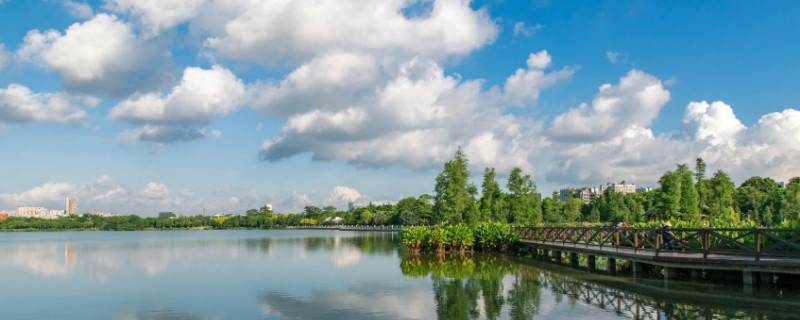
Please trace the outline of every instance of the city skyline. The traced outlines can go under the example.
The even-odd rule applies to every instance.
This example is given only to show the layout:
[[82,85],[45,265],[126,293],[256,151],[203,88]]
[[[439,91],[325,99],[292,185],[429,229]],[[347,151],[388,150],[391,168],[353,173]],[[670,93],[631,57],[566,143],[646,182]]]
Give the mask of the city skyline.
[[0,0],[0,140],[4,181],[0,185],[0,210],[25,206],[62,207],[67,196],[78,196],[82,211],[103,211],[153,215],[164,210],[185,213],[242,211],[272,203],[279,212],[296,211],[308,204],[348,207],[350,203],[382,202],[433,191],[433,178],[459,146],[467,153],[476,185],[485,166],[495,167],[502,182],[515,165],[534,176],[541,194],[548,195],[565,187],[595,186],[610,181],[629,181],[639,186],[655,186],[661,173],[702,155],[711,171],[725,168],[738,183],[755,174],[786,181],[800,172],[795,163],[800,153],[800,96],[794,71],[799,70],[800,4],[786,0],[757,4],[739,3],[573,2],[433,1],[335,2],[309,19],[314,7],[308,1],[295,1],[278,11],[270,3],[183,1],[166,10],[167,2],[125,1],[34,1]]

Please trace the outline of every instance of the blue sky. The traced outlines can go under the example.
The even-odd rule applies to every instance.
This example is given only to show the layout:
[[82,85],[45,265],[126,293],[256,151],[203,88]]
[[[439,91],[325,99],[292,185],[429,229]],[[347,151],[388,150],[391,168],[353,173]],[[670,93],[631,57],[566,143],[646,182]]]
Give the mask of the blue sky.
[[78,194],[82,211],[132,212],[147,215],[166,210],[180,212],[239,211],[271,202],[280,211],[296,210],[309,203],[345,206],[347,202],[391,201],[432,190],[433,179],[441,165],[460,145],[471,158],[477,184],[483,166],[496,166],[502,179],[516,165],[533,174],[541,191],[621,180],[652,186],[663,171],[703,155],[713,169],[726,169],[738,182],[752,175],[767,175],[783,181],[800,174],[793,162],[800,153],[800,92],[796,78],[800,67],[800,4],[793,1],[750,2],[746,1],[601,1],[590,3],[574,1],[335,1],[314,5],[307,1],[128,1],[5,0],[0,2],[0,165],[4,170],[0,193],[0,210],[25,205],[62,206],[64,195]]

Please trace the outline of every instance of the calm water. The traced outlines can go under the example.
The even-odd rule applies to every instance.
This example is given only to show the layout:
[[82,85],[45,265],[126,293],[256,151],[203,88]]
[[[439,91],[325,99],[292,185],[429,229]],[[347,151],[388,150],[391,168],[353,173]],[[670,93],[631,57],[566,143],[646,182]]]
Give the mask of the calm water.
[[636,314],[649,319],[731,318],[786,319],[799,317],[800,299],[795,292],[743,292],[741,288],[716,285],[701,287],[673,283],[666,287],[659,281],[639,281],[588,274],[540,262],[477,254],[469,258],[406,257],[398,248],[395,236],[390,234],[325,231],[189,231],[185,232],[158,232],[0,233],[0,319],[423,319],[607,319],[630,318]]

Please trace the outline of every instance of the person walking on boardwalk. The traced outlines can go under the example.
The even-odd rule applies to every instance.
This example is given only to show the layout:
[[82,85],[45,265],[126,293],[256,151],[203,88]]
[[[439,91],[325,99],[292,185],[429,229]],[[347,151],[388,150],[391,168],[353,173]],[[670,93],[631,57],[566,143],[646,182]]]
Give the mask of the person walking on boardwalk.
[[662,248],[666,250],[673,250],[673,248],[672,244],[674,239],[674,235],[671,229],[672,225],[668,220],[664,225],[662,229],[662,237],[663,243]]

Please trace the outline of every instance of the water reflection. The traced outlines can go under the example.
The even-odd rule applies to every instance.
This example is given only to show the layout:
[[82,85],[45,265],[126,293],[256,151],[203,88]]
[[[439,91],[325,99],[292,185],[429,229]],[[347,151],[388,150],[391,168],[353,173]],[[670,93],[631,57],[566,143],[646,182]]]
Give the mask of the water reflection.
[[610,277],[508,256],[476,253],[467,257],[409,256],[399,248],[396,235],[385,233],[293,231],[175,232],[0,234],[0,308],[3,319],[395,319],[614,319],[619,317],[645,319],[739,319],[743,318],[766,319],[793,318],[800,305],[797,292],[766,293],[767,298],[718,285],[701,287],[671,283],[667,289],[662,282],[641,280],[635,283],[624,277]]
[[[291,260],[302,260],[307,258],[308,253],[331,253],[330,262],[340,268],[347,268],[359,264],[362,255],[392,255],[396,252],[395,234],[375,233],[370,235],[350,233],[309,236],[302,232],[275,237],[265,237],[261,234],[253,233],[253,237],[220,238],[194,232],[186,232],[183,236],[162,238],[158,234],[154,240],[149,233],[55,233],[29,237],[33,241],[4,241],[0,237],[0,267],[9,266],[22,268],[33,274],[44,277],[64,277],[74,274],[88,274],[98,281],[106,281],[114,275],[126,272],[143,272],[148,275],[156,275],[166,272],[175,262],[183,264],[206,261],[210,255],[223,259],[247,259],[256,254],[269,256],[273,247],[278,246],[291,253]],[[98,234],[112,235],[113,241],[99,237]],[[247,250],[243,254],[241,248]]]
[[[469,257],[407,256],[400,261],[400,268],[405,275],[413,277],[430,277],[435,298],[438,319],[532,319],[538,316],[561,318],[555,313],[541,314],[543,295],[551,296],[555,306],[547,304],[548,309],[553,309],[567,300],[569,308],[575,308],[579,305],[593,307],[622,317],[634,319],[795,319],[800,300],[777,300],[766,298],[743,294],[718,293],[724,286],[698,292],[695,287],[687,286],[692,291],[682,291],[680,287],[669,289],[646,280],[644,284],[632,283],[630,279],[586,273],[533,261],[521,261],[503,256],[479,255]],[[510,282],[510,290],[503,289]]]

